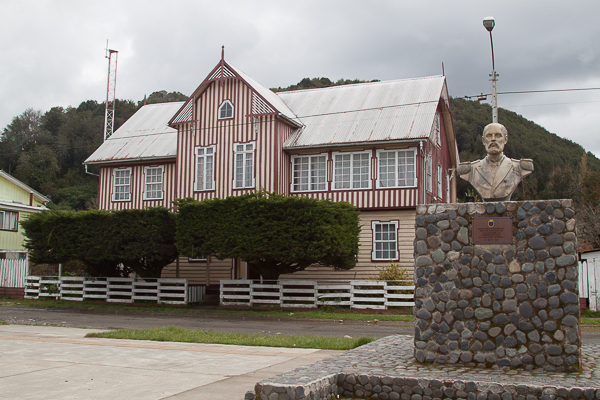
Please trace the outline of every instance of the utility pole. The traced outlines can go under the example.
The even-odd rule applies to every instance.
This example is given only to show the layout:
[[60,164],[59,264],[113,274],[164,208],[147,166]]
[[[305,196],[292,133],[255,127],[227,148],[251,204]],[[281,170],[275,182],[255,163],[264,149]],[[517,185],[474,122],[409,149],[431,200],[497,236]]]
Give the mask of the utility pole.
[[104,136],[104,140],[108,139],[112,135],[114,126],[115,96],[116,83],[117,61],[118,51],[109,49],[107,39],[107,44],[105,56],[108,60],[108,74],[107,91],[105,111]]

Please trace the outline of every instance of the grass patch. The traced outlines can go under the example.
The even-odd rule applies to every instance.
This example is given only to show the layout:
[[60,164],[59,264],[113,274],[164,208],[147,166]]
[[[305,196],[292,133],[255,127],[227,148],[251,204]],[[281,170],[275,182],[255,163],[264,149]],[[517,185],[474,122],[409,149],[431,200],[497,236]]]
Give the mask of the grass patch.
[[600,327],[600,318],[588,318],[582,317],[581,320],[581,325],[585,325],[590,326]]
[[166,327],[139,330],[135,329],[131,330],[125,329],[99,333],[90,333],[85,336],[90,337],[121,339],[197,343],[226,344],[252,346],[261,346],[295,348],[307,348],[337,350],[348,350],[372,342],[375,338],[361,337],[356,339],[333,337],[305,336],[294,336],[251,334],[223,333],[192,330],[170,326]]
[[3,319],[0,319],[0,325],[9,325],[7,321]]
[[21,299],[3,299],[0,306],[8,306],[17,305],[40,308],[69,309],[84,311],[112,313],[167,314],[213,315],[220,316],[271,318],[291,318],[312,319],[345,320],[366,321],[375,323],[380,321],[413,322],[412,308],[381,312],[348,310],[344,309],[292,310],[270,309],[255,307],[236,308],[212,307],[197,305],[178,306],[174,305],[159,305],[155,303],[140,303],[128,304],[108,303],[104,301],[88,300],[81,302],[45,299],[41,300]]

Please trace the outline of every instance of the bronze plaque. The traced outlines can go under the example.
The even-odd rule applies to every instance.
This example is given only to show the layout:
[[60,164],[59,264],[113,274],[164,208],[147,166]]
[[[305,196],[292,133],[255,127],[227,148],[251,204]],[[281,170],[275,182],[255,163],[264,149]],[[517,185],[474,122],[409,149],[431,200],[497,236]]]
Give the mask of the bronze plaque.
[[508,217],[496,217],[484,218],[478,217],[472,219],[472,242],[475,244],[511,244],[513,241],[513,219]]

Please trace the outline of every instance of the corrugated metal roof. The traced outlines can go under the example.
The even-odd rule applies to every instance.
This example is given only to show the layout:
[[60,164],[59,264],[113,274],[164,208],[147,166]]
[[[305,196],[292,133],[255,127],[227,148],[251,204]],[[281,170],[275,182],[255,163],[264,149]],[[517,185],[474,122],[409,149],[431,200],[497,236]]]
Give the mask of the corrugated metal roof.
[[166,125],[176,112],[180,109],[184,102],[172,102],[168,103],[152,104],[144,106],[131,117],[86,160],[83,164],[91,164],[111,162],[164,158],[175,158],[177,146],[177,130]]
[[294,112],[288,106],[280,97],[269,89],[264,86],[256,81],[248,75],[234,66],[230,64],[228,64],[235,72],[269,103],[276,108],[279,113],[292,120],[299,124],[299,122]]
[[[440,98],[447,100],[445,78],[441,76],[358,84],[280,93],[276,94],[257,82],[240,70],[230,65],[229,66],[284,117],[303,125],[288,138],[284,145],[287,149],[351,144],[365,142],[383,142],[422,139],[430,136],[433,120]],[[166,125],[182,106],[184,102],[150,104],[143,107],[127,121],[86,160],[86,164],[176,157],[177,131]]]
[[289,108],[293,110],[304,127],[291,136],[284,144],[284,148],[297,148],[347,144],[363,142],[379,142],[427,138],[430,134],[434,116],[445,85],[445,78],[441,76],[340,86],[326,88],[287,92],[277,94]]

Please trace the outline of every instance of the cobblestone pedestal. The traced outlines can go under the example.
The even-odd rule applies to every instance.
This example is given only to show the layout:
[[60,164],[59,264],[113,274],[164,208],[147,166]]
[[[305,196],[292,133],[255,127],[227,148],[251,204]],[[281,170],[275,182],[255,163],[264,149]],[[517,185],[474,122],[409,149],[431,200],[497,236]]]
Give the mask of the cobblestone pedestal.
[[415,362],[413,336],[399,335],[387,337],[358,348],[256,383],[255,393],[249,393],[246,399],[275,400],[359,399],[406,400],[458,399],[477,400],[553,400],[600,399],[600,371],[597,367],[600,360],[600,345],[583,345],[581,354],[582,368],[578,373],[554,372],[538,368],[530,370],[504,369],[496,366],[492,368],[458,365],[440,365]]
[[[415,252],[415,359],[420,362],[453,365],[525,369],[542,368],[549,371],[578,371],[580,366],[580,346],[577,250],[574,213],[571,200],[423,205],[417,207],[414,248]],[[474,218],[483,217],[490,226],[504,217],[512,229],[507,244],[489,244],[495,240],[485,239],[486,244],[477,244],[473,234]]]

